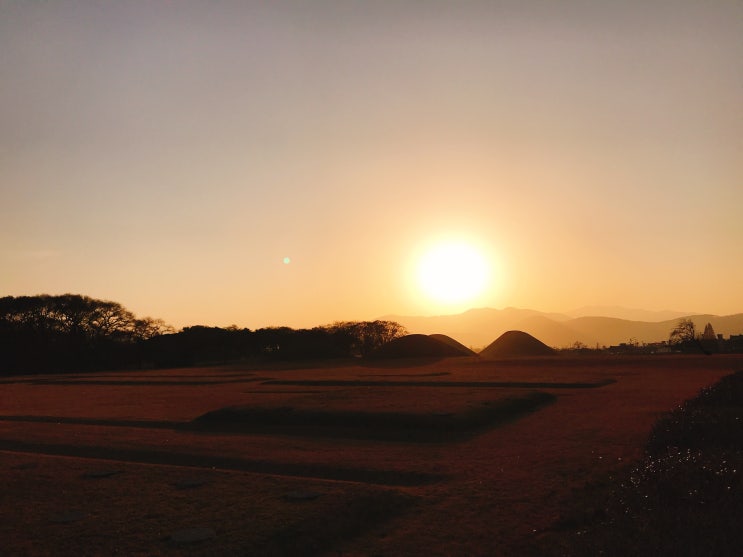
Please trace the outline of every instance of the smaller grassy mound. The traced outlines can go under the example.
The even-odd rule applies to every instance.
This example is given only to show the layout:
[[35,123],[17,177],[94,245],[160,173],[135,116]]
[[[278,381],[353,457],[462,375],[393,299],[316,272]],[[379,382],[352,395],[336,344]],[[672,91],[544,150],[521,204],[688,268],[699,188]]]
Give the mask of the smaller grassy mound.
[[385,344],[371,354],[368,358],[375,359],[400,358],[438,358],[472,356],[472,351],[447,336],[448,341],[432,336],[420,334],[411,334],[393,340]]
[[480,352],[480,357],[491,359],[518,357],[543,356],[555,355],[555,350],[551,348],[531,335],[521,331],[507,331]]
[[227,407],[207,413],[195,419],[192,423],[194,427],[211,431],[266,432],[310,436],[342,437],[417,442],[456,440],[519,417],[555,400],[555,395],[533,390],[520,396],[484,402],[452,412],[429,412],[425,413],[399,412],[379,412],[297,409],[289,407],[271,408],[247,407]]

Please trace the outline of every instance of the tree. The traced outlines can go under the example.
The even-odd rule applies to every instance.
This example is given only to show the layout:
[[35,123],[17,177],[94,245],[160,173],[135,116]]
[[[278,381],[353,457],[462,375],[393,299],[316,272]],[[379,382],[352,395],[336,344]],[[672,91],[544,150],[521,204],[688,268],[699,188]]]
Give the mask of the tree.
[[119,303],[75,294],[64,294],[55,296],[46,295],[14,297],[8,296],[0,298],[0,371],[48,371],[78,369],[98,369],[130,365],[137,356],[138,342],[172,331],[164,322],[150,318],[138,319]]
[[133,335],[136,340],[148,340],[157,336],[167,334],[171,334],[175,332],[173,327],[167,324],[161,319],[156,319],[149,317],[145,317],[141,319],[135,319],[133,323],[132,332]]
[[352,322],[337,322],[324,328],[335,338],[337,343],[350,355],[357,356],[365,356],[394,339],[406,335],[407,331],[403,326],[396,322],[383,320]]
[[687,318],[681,318],[678,322],[675,328],[671,332],[669,338],[669,343],[673,345],[682,344],[688,342],[692,342],[696,340],[696,333],[695,326],[692,320]]
[[90,310],[86,318],[86,328],[89,335],[93,338],[112,338],[116,337],[124,339],[131,339],[136,326],[136,320],[133,314],[127,310],[120,304],[116,302],[96,300],[92,300],[90,304]]

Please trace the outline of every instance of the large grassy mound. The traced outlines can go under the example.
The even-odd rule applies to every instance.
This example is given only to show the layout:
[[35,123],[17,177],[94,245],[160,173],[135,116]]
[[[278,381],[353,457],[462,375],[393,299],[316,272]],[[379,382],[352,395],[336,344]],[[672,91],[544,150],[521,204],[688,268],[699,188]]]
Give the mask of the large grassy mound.
[[370,355],[370,358],[432,358],[455,357],[472,356],[472,351],[448,337],[448,342],[434,336],[419,334],[411,334],[393,340],[382,346]]
[[547,356],[555,354],[555,350],[551,348],[528,333],[513,330],[505,332],[488,346],[480,352],[480,357],[493,359],[514,357],[543,356]]
[[464,354],[470,356],[476,356],[477,354],[472,350],[456,340],[451,337],[447,335],[441,334],[430,334],[429,337],[442,342],[446,344],[455,348],[460,351]]

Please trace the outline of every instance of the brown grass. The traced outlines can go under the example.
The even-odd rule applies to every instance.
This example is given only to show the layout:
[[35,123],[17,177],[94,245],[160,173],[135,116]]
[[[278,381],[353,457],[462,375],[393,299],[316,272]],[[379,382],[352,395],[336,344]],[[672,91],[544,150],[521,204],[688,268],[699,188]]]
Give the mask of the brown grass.
[[[45,377],[20,377],[0,383],[0,465],[5,483],[0,495],[0,537],[7,555],[75,555],[266,554],[507,555],[524,549],[561,519],[574,494],[635,462],[657,417],[742,365],[740,356],[709,357],[679,356],[632,358],[553,358],[483,362],[475,358],[458,358],[407,368],[363,365],[252,369],[231,367]],[[462,441],[425,443],[326,436],[317,431],[308,435],[243,432],[192,431],[181,426],[206,413],[231,406],[271,409],[290,407],[300,411],[435,414],[464,413],[485,403],[523,395],[523,389],[475,385],[479,383],[601,383],[610,378],[617,382],[594,388],[538,388],[556,397],[555,403],[506,423],[495,424]],[[191,545],[178,545],[168,538],[173,532],[194,526],[212,529],[216,537]],[[306,385],[303,381],[346,381],[350,379],[384,381],[384,386]],[[73,522],[54,522],[68,510],[83,515]],[[85,478],[87,471],[120,471],[110,477]],[[179,482],[196,478],[196,488],[180,489]],[[320,496],[292,498],[298,492]]]

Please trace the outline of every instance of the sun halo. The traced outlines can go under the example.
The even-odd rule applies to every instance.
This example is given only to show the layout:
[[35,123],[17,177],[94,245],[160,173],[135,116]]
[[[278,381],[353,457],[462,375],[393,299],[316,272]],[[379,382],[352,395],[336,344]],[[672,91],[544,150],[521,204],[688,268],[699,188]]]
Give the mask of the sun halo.
[[416,274],[416,283],[419,291],[428,300],[444,306],[462,305],[475,300],[489,287],[491,279],[491,267],[481,250],[466,242],[447,241],[432,246],[418,260]]

